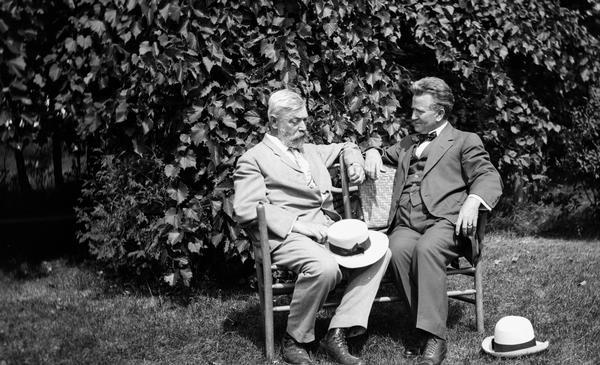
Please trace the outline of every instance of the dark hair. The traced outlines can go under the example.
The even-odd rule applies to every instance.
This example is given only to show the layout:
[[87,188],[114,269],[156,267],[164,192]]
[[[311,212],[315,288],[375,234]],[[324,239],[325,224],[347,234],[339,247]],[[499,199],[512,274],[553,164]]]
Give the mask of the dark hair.
[[419,96],[425,94],[429,94],[433,97],[436,109],[442,106],[446,115],[452,111],[454,101],[454,97],[452,91],[445,81],[436,77],[426,77],[414,82],[411,87],[412,95]]

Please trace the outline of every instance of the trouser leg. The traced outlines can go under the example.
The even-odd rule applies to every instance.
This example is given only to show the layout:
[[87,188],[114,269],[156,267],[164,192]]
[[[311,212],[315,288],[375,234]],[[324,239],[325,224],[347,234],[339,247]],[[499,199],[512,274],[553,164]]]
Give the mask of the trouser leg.
[[307,237],[299,234],[291,233],[285,241],[271,252],[273,264],[287,268],[298,274],[288,316],[287,331],[296,341],[303,343],[311,342],[315,339],[314,330],[316,315],[318,311],[324,303],[328,294],[341,280],[342,274],[336,261],[326,248]]
[[416,282],[411,272],[412,255],[415,247],[421,235],[421,234],[407,227],[397,226],[389,237],[390,241],[390,250],[392,253],[391,266],[395,281],[401,293],[403,293],[406,301],[413,315],[413,320],[416,315],[416,307],[412,304],[417,302]]
[[410,270],[416,281],[417,297],[416,310],[416,327],[442,338],[446,339],[446,325],[448,309],[447,284],[446,268],[450,261],[458,257],[458,249],[453,238],[454,225],[446,220],[439,220],[425,231],[414,248]]
[[337,308],[328,328],[353,328],[351,335],[357,335],[365,332],[368,322],[370,311],[381,281],[384,275],[390,260],[391,254],[389,249],[384,256],[376,262],[364,268],[348,269],[348,284],[346,288],[340,304]]

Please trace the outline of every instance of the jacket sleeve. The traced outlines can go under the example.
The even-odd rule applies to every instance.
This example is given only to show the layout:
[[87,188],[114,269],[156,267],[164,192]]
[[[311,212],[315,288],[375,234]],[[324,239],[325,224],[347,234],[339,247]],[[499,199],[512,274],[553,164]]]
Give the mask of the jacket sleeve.
[[239,223],[244,224],[249,224],[254,222],[257,218],[256,208],[260,201],[264,204],[267,221],[267,226],[269,231],[284,239],[291,230],[292,226],[297,218],[297,216],[282,208],[270,203],[267,197],[267,191],[264,177],[256,160],[248,154],[244,154],[239,158],[234,175],[234,195],[233,204],[235,216]]
[[387,165],[391,165],[396,166],[398,163],[400,150],[402,141],[398,142],[393,145],[383,148],[381,138],[369,138],[365,152],[370,149],[376,149],[380,153],[383,163]]
[[468,193],[477,195],[482,199],[492,208],[497,204],[502,193],[502,183],[500,175],[491,162],[489,155],[485,149],[481,140],[476,134],[469,133],[463,146],[462,155],[462,171],[466,178],[468,189]]
[[344,143],[338,143],[326,145],[318,145],[317,147],[320,155],[326,167],[328,168],[338,160],[340,153],[343,153],[345,165],[350,167],[353,163],[357,163],[364,168],[364,159],[359,148],[356,144],[349,142]]

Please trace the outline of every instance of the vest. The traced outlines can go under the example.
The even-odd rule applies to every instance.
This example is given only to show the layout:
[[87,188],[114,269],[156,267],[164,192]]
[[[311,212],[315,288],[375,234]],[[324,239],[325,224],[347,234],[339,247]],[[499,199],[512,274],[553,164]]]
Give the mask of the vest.
[[413,150],[411,157],[406,181],[403,189],[402,194],[409,194],[410,202],[413,207],[423,203],[420,193],[420,187],[423,176],[423,172],[428,156],[431,144],[431,143],[422,151],[420,158],[415,155],[416,147]]

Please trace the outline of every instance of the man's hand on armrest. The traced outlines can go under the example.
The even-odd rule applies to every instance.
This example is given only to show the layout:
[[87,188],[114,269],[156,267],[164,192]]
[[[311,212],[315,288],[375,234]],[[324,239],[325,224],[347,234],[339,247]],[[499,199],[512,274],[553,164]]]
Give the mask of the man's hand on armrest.
[[462,206],[459,213],[456,224],[455,229],[456,235],[460,235],[461,232],[466,238],[477,231],[477,224],[480,201],[470,195],[465,201]]
[[379,172],[382,170],[383,166],[381,155],[377,149],[373,148],[366,151],[365,156],[365,170],[368,177],[375,180],[379,177]]
[[350,183],[357,184],[361,184],[365,179],[365,171],[361,165],[357,163],[354,163],[347,168],[348,176]]
[[320,243],[325,243],[327,239],[327,231],[328,227],[324,225],[320,224],[313,223],[307,222],[303,222],[296,220],[292,228],[292,232],[299,233],[312,238],[316,241]]

